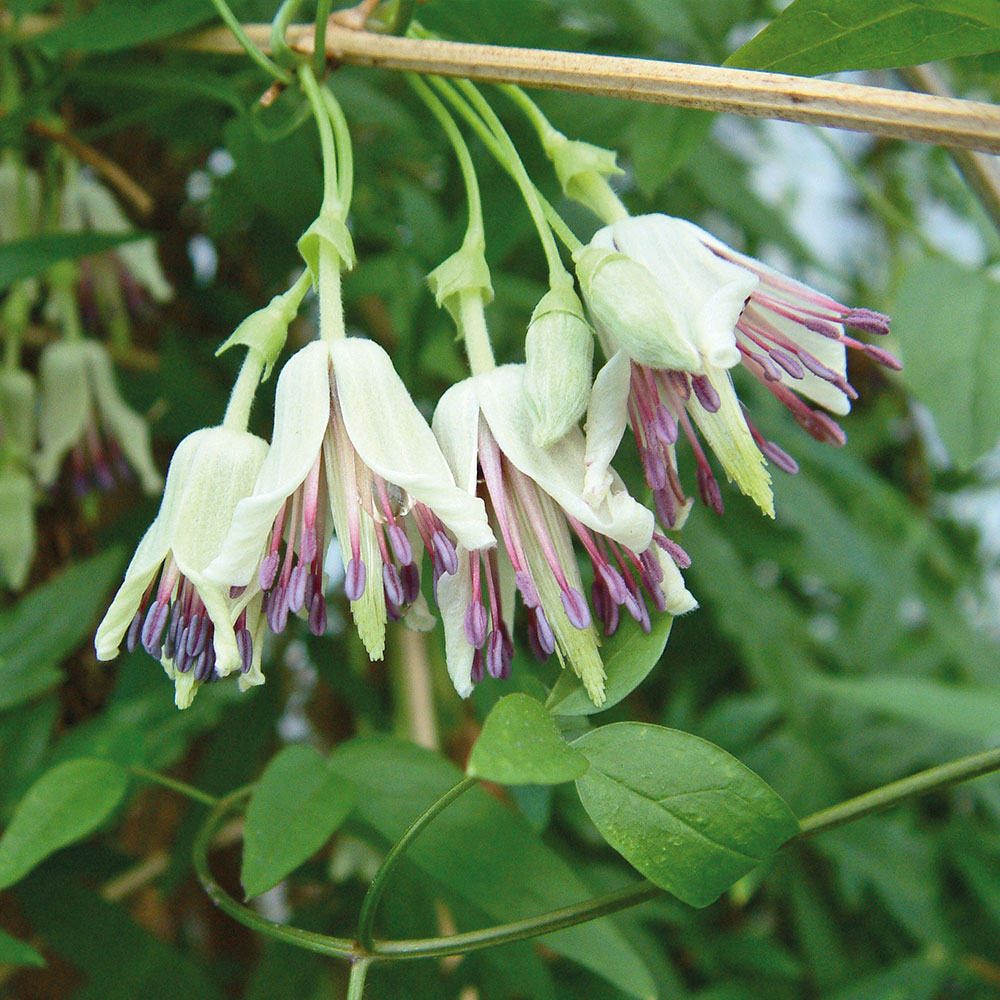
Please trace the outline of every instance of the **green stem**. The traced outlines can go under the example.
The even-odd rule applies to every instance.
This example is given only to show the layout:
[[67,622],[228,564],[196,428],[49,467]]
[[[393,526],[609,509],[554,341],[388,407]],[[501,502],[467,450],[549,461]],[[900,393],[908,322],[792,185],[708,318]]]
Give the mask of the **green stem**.
[[361,1000],[363,993],[368,970],[373,960],[369,958],[357,958],[352,964],[349,979],[346,1000]]
[[469,150],[451,114],[419,75],[412,73],[405,74],[408,82],[438,121],[447,135],[458,160],[467,196],[469,220],[464,245],[484,241],[484,233],[480,189]]
[[249,37],[235,15],[224,0],[210,0],[223,21],[230,29],[250,58],[264,71],[287,85],[292,83],[294,79],[293,75],[269,58]]
[[303,63],[299,69],[300,82],[312,109],[320,139],[323,165],[324,181],[323,206],[333,206],[339,218],[343,218],[343,205],[341,201],[338,174],[337,152],[330,115],[322,96],[314,74],[308,63]]
[[332,0],[318,0],[314,33],[313,71],[318,78],[324,77],[326,70],[326,33],[332,5]]
[[237,430],[246,430],[252,405],[256,391],[260,384],[266,361],[264,354],[255,348],[250,348],[241,367],[227,404],[222,426]]
[[389,851],[371,883],[361,906],[357,931],[358,943],[365,952],[377,953],[373,940],[374,921],[377,907],[389,877],[402,859],[410,845],[430,822],[452,802],[477,783],[477,779],[468,777],[459,782],[437,800],[420,816],[416,819]]
[[320,336],[327,344],[345,338],[346,334],[341,287],[341,260],[335,248],[326,239],[319,239],[318,244],[318,259],[317,292],[320,316]]
[[181,794],[188,798],[213,808],[217,806],[220,801],[216,797],[182,781],[136,765],[128,767],[129,772],[137,778],[154,782]]
[[298,59],[285,40],[285,35],[288,27],[295,17],[304,0],[283,0],[271,24],[270,41],[271,51],[277,62],[290,67],[294,67]]
[[883,810],[914,797],[960,782],[970,780],[1000,769],[1000,748],[995,748],[922,771],[808,816],[800,822],[801,832],[797,839],[806,838]]
[[415,12],[416,0],[397,0],[397,5],[394,18],[390,30],[392,35],[401,36],[406,34],[410,26]]
[[192,860],[197,877],[208,896],[221,910],[243,925],[270,938],[327,956],[352,960],[359,956],[352,942],[346,939],[335,938],[275,923],[263,917],[254,910],[237,902],[213,879],[208,861],[208,851],[218,828],[239,803],[250,796],[254,786],[248,786],[232,793],[214,806],[197,835],[192,850]]
[[343,216],[345,219],[353,197],[353,151],[351,138],[347,121],[340,104],[328,86],[324,86],[321,91],[322,99],[332,124],[339,158],[338,187]]
[[460,316],[459,328],[461,332],[469,361],[470,369],[474,375],[493,370],[496,364],[487,325],[483,301],[478,292],[468,292],[461,295],[459,304]]

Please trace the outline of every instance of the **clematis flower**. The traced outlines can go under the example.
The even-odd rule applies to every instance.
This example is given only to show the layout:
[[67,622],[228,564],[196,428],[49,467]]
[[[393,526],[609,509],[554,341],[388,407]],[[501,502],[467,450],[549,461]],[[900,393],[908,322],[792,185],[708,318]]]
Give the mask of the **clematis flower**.
[[38,432],[41,448],[34,461],[39,485],[46,487],[54,486],[66,454],[72,458],[74,490],[83,495],[94,484],[105,491],[113,488],[116,480],[136,474],[144,491],[150,494],[158,493],[164,483],[153,462],[148,428],[144,419],[124,402],[115,383],[111,358],[103,345],[92,339],[54,341],[43,350],[39,363],[39,388],[40,402]]
[[[629,495],[620,479],[609,470],[607,488],[599,503],[589,504],[584,497],[584,439],[576,428],[547,449],[533,444],[534,420],[522,365],[507,365],[472,377],[447,390],[436,410],[432,426],[460,486],[483,497],[503,548],[477,552],[458,545],[456,573],[438,580],[437,597],[444,624],[449,673],[459,694],[465,698],[487,673],[496,678],[508,677],[513,653],[510,625],[515,590],[527,610],[529,640],[536,655],[543,660],[554,652],[578,674],[595,704],[603,703],[605,675],[590,606],[609,636],[616,630],[621,606],[648,630],[650,622],[645,596],[660,610],[679,615],[697,605],[684,587],[678,567],[690,563],[678,545],[654,530],[653,515]],[[590,604],[585,597],[573,543],[574,536],[590,558],[595,572]]]
[[730,372],[740,363],[791,411],[798,423],[816,439],[839,445],[847,440],[841,428],[824,410],[808,405],[805,398],[836,414],[846,414],[857,395],[846,376],[846,348],[858,349],[885,366],[898,369],[900,363],[885,351],[846,335],[845,326],[876,334],[888,333],[888,317],[867,309],[852,309],[746,255],[740,254],[689,222],[659,214],[623,219],[600,230],[576,258],[581,285],[609,361],[596,380],[587,422],[587,497],[597,503],[606,488],[606,469],[627,422],[631,425],[661,524],[679,527],[689,505],[678,475],[675,446],[681,436],[687,439],[696,459],[698,491],[704,503],[722,513],[722,496],[701,440],[715,452],[729,479],[773,517],[773,499],[767,461],[787,472],[798,471],[794,459],[758,431],[738,399]]
[[237,503],[249,494],[267,451],[267,443],[247,431],[220,426],[196,431],[182,441],[172,457],[159,513],[138,545],[123,582],[96,633],[95,646],[99,660],[114,659],[124,638],[130,652],[141,646],[162,665],[175,684],[175,701],[179,708],[187,708],[200,684],[240,671],[240,689],[263,682],[260,665],[259,593],[234,596],[207,577],[204,571],[223,546]]
[[229,535],[206,573],[217,583],[237,587],[257,585],[264,594],[264,611],[272,631],[282,632],[289,614],[304,611],[315,634],[325,631],[323,560],[331,530],[335,529],[346,564],[345,589],[360,636],[373,660],[383,656],[386,619],[398,620],[405,612],[426,613],[420,591],[418,543],[426,545],[437,574],[455,570],[455,540],[473,551],[495,544],[482,502],[458,488],[437,442],[395,371],[387,354],[372,341],[351,338],[310,343],[285,364],[277,384],[273,440],[250,495],[236,506]]

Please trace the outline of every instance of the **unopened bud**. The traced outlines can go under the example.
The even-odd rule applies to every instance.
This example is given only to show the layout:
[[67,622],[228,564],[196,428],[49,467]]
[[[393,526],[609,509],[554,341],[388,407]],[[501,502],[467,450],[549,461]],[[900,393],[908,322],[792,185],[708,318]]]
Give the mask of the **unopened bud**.
[[547,447],[559,440],[580,420],[588,405],[592,383],[593,333],[584,316],[582,304],[571,287],[553,288],[540,300],[531,317],[526,337],[526,364],[525,387],[534,421],[533,442],[540,447]]
[[545,144],[546,152],[552,162],[564,193],[587,207],[607,223],[617,220],[623,214],[621,204],[608,183],[607,178],[624,171],[616,164],[616,152],[586,142],[568,139],[560,133],[554,133]]

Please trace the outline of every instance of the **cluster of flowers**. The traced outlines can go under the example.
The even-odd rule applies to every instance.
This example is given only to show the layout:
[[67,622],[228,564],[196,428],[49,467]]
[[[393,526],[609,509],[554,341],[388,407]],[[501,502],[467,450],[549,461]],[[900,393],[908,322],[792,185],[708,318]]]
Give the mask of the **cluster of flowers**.
[[[102,341],[86,335],[103,329],[124,342],[130,316],[148,308],[148,301],[165,302],[173,293],[157,262],[152,239],[142,238],[75,262],[64,261],[53,266],[42,283],[35,278],[17,281],[7,293],[0,316],[5,351],[0,373],[0,525],[0,583],[16,590],[24,585],[36,552],[35,509],[40,496],[55,489],[66,466],[71,490],[79,500],[96,490],[109,491],[119,481],[137,479],[145,492],[156,495],[164,485],[152,459],[149,430],[143,417],[128,406],[117,388],[111,358]],[[0,164],[0,241],[24,239],[47,230],[42,218],[57,216],[59,233],[127,234],[133,228],[110,192],[96,179],[66,160],[66,177],[57,191],[45,192],[38,174],[10,152]],[[55,337],[40,350],[36,377],[21,364],[23,334],[36,314]]]
[[[386,623],[402,619],[413,628],[433,627],[420,574],[427,564],[444,629],[449,674],[463,698],[485,677],[506,678],[512,669],[515,600],[523,606],[528,644],[541,661],[554,654],[578,675],[595,704],[606,697],[600,640],[615,633],[623,612],[649,631],[652,613],[679,615],[697,607],[680,574],[691,560],[670,533],[681,527],[692,505],[678,469],[677,446],[684,438],[694,456],[696,489],[705,504],[722,512],[722,495],[704,445],[714,453],[728,479],[773,517],[768,462],[793,473],[795,460],[760,434],[736,395],[731,373],[740,364],[787,407],[802,426],[817,439],[842,444],[844,435],[827,411],[845,414],[856,395],[846,378],[847,347],[895,368],[893,357],[850,336],[845,327],[880,335],[889,329],[885,315],[849,308],[733,250],[688,222],[660,215],[630,218],[622,210],[573,254],[586,315],[572,284],[556,284],[534,312],[527,336],[527,363],[494,366],[482,310],[490,295],[488,273],[473,240],[430,277],[431,287],[456,319],[474,374],[445,393],[428,425],[383,350],[372,341],[344,335],[340,272],[354,263],[345,205],[330,193],[346,186],[334,175],[320,216],[299,243],[308,270],[295,286],[246,320],[229,341],[249,350],[222,425],[198,431],[181,443],[169,468],[161,511],[141,543],[95,639],[100,659],[140,646],[161,663],[175,684],[177,705],[188,706],[200,684],[235,673],[245,688],[262,682],[261,647],[265,631],[280,633],[295,614],[317,635],[326,631],[325,552],[335,532],[345,565],[344,589],[360,636],[373,660],[383,655]],[[309,284],[319,298],[320,335],[286,361],[277,383],[271,445],[245,429],[253,391],[273,362]],[[649,507],[633,497],[610,464],[630,426],[653,500]],[[584,148],[579,171],[553,156],[567,192],[599,189],[614,166]],[[608,360],[592,380],[594,331]],[[578,553],[592,566],[589,600]]]

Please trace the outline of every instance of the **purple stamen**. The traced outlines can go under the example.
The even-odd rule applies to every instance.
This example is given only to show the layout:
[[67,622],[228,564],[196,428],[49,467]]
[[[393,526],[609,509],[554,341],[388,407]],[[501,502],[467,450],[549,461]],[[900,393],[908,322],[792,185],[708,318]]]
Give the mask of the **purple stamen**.
[[804,350],[799,350],[798,356],[804,366],[813,374],[825,380],[835,382],[842,377],[835,371],[824,365],[808,352]]
[[196,658],[192,657],[192,661],[194,664],[194,676],[196,681],[203,682],[211,675],[213,666],[209,661],[208,650],[203,650],[201,654]]
[[544,653],[547,656],[554,652],[556,643],[554,634],[550,624],[543,610],[539,607],[533,617],[534,632],[540,648]]
[[591,624],[590,612],[584,597],[577,589],[570,587],[568,589],[561,591],[561,599],[568,618],[571,624],[578,629],[585,629]]
[[890,325],[890,318],[884,314],[865,308],[850,309],[843,320],[844,324],[854,329],[879,335],[885,335],[889,333]]
[[861,349],[876,362],[892,370],[899,371],[902,367],[901,362],[890,353],[878,347],[868,344],[864,344]]
[[387,529],[389,540],[396,558],[403,567],[412,564],[413,560],[412,548],[405,532],[398,524],[392,524]]
[[165,603],[154,600],[147,613],[141,634],[141,642],[144,649],[155,658],[159,658],[162,641],[162,634],[167,620],[169,609]]
[[309,625],[311,633],[316,636],[321,636],[325,634],[327,625],[327,612],[325,599],[322,593],[318,592],[314,594],[310,604],[309,617]]
[[267,611],[267,621],[273,633],[280,634],[286,626],[289,612],[288,599],[288,590],[286,584],[279,582],[277,586],[270,592]]
[[486,609],[479,600],[473,599],[467,606],[464,618],[464,628],[466,637],[471,645],[477,649],[482,647],[486,640],[488,625],[488,617]]
[[653,542],[662,550],[666,552],[680,569],[687,569],[691,564],[691,558],[685,550],[676,542],[659,533],[653,533]]
[[289,610],[293,613],[298,613],[305,604],[306,594],[306,582],[308,578],[308,567],[301,562],[291,572],[287,587]]
[[244,627],[236,631],[236,643],[239,653],[241,661],[241,671],[244,675],[251,670],[253,655],[253,639],[251,633],[247,628]]
[[454,545],[444,532],[438,528],[432,535],[433,554],[437,565],[440,565],[442,572],[449,574],[453,574],[457,571],[458,565],[457,551]]
[[522,601],[527,609],[532,609],[539,606],[540,601],[537,590],[531,577],[526,571],[519,571],[515,573],[515,583],[517,590],[521,593]]
[[477,649],[473,656],[470,679],[475,684],[481,683],[485,677],[484,655],[481,649]]
[[617,630],[620,618],[619,606],[613,603],[609,605],[607,614],[603,620],[604,626],[603,632],[606,637],[612,636]]
[[803,365],[807,368],[812,369],[805,356],[806,352],[799,352],[799,358],[777,347],[770,347],[769,355],[773,362],[779,366],[793,379],[800,380],[804,378],[805,373]]
[[678,435],[677,423],[668,408],[662,403],[657,403],[654,420],[652,425],[656,435],[664,446],[669,446],[676,442]]
[[682,400],[686,401],[690,398],[691,390],[687,375],[682,372],[671,370],[665,372],[668,383],[674,390]]
[[650,547],[640,554],[639,559],[645,579],[647,579],[654,585],[658,584],[663,580],[664,574],[659,562],[655,554]]
[[135,613],[129,627],[126,638],[126,648],[130,653],[135,651],[139,644],[144,620],[143,609],[141,608]]
[[717,481],[708,466],[699,464],[697,474],[697,483],[700,497],[705,505],[713,509],[720,515],[725,512],[720,489]]
[[352,601],[359,600],[364,592],[366,585],[367,574],[364,560],[352,558],[347,564],[344,587],[346,596]]
[[619,604],[623,602],[627,591],[624,580],[619,572],[607,562],[603,562],[598,567],[599,573],[609,596],[614,603]]
[[395,566],[391,564],[383,564],[383,580],[387,602],[397,606],[402,606],[404,603],[404,592],[402,582]]
[[667,472],[661,449],[657,447],[653,448],[647,447],[642,450],[642,456],[646,482],[651,490],[660,490],[666,487],[667,481]]
[[510,661],[503,635],[500,630],[495,628],[488,637],[486,647],[486,670],[493,679],[506,679],[510,672]]
[[414,602],[420,594],[420,572],[415,563],[411,562],[402,566],[400,573],[402,582],[404,598],[404,602],[408,605]]
[[721,400],[717,391],[709,379],[703,375],[691,375],[691,384],[695,395],[702,407],[709,413],[714,413],[718,411],[721,405]]
[[760,445],[760,449],[763,455],[777,467],[788,474],[796,474],[799,470],[798,463],[789,455],[775,443],[765,440]]
[[280,564],[280,557],[277,550],[270,552],[262,561],[258,573],[258,579],[262,590],[267,591],[272,587]]
[[174,658],[174,667],[181,673],[187,673],[194,664],[195,661],[191,658],[187,652],[186,643],[186,629],[180,629],[177,642],[177,652]]

